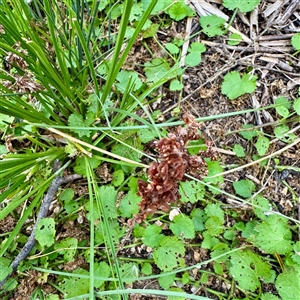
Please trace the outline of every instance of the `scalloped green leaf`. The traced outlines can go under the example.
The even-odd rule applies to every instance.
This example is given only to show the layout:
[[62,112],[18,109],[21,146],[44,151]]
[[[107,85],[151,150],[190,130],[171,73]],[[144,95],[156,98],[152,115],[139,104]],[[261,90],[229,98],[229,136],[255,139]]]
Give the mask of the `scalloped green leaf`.
[[249,250],[239,251],[232,253],[230,261],[231,265],[230,270],[231,275],[236,279],[240,287],[244,289],[252,292],[261,286],[260,279],[268,283],[272,282],[275,276],[275,272],[271,269],[271,265],[263,261],[260,256],[254,253]]
[[223,34],[225,30],[225,26],[224,25],[226,21],[226,20],[222,18],[215,15],[211,15],[209,16],[205,16],[201,17],[199,21],[204,33],[210,37],[212,37]]
[[260,2],[260,0],[224,0],[223,3],[224,7],[225,7],[231,10],[238,9],[242,12],[249,12],[253,10]]
[[193,222],[191,219],[186,216],[182,214],[178,214],[180,215],[175,216],[173,222],[170,226],[170,228],[174,234],[178,237],[186,238],[187,239],[191,239],[195,237],[195,231],[194,227]]
[[250,74],[243,74],[241,78],[239,72],[235,71],[233,71],[225,75],[224,80],[222,84],[222,93],[224,94],[231,100],[235,99],[244,94],[254,92],[256,88],[256,84],[257,76],[254,76]]

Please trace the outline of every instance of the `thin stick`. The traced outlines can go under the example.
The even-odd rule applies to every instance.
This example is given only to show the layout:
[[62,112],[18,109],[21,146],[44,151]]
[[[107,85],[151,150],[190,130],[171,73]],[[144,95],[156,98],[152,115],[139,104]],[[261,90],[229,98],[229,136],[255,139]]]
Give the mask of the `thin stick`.
[[300,142],[300,138],[298,138],[292,143],[277,151],[271,154],[261,158],[252,162],[236,168],[211,176],[204,177],[207,179],[225,175],[238,171],[253,165],[265,160],[276,156],[282,153]]
[[101,153],[118,159],[122,161],[126,162],[142,167],[148,168],[148,166],[144,164],[137,162],[134,161],[110,152],[95,146],[87,143],[71,136],[60,131],[56,129],[52,128],[48,128],[48,130],[57,134],[69,140],[74,143],[77,143],[92,149],[97,151]]
[[[53,179],[41,205],[40,210],[37,217],[36,222],[30,236],[19,254],[16,257],[13,261],[10,266],[13,270],[6,276],[7,277],[0,282],[0,288],[7,281],[14,271],[16,271],[20,263],[25,259],[36,244],[35,234],[35,230],[39,221],[44,218],[48,215],[49,208],[54,197],[58,189],[61,185],[72,181],[80,178],[83,176],[76,174],[65,177],[57,176]],[[60,163],[58,160],[54,160],[53,173],[57,172],[60,167]]]

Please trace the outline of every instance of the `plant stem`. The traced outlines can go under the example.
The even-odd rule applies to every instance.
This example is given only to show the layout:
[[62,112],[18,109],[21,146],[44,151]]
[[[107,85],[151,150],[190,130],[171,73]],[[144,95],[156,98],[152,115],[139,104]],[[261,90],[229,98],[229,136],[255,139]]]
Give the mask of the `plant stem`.
[[226,28],[224,32],[224,35],[227,33],[234,20],[236,15],[238,11],[238,8],[236,8],[229,22],[227,27]]

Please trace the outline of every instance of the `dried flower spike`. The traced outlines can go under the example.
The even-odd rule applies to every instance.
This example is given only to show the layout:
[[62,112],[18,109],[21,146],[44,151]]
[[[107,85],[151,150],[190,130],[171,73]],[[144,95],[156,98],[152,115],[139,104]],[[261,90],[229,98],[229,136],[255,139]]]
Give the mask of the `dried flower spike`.
[[182,117],[187,127],[178,126],[176,133],[169,133],[167,138],[162,138],[161,140],[152,142],[153,146],[159,154],[158,161],[151,164],[148,170],[149,183],[142,180],[138,180],[138,194],[143,198],[139,205],[140,209],[140,213],[135,216],[135,222],[139,223],[146,219],[147,215],[152,214],[158,211],[169,212],[171,204],[179,200],[180,196],[178,189],[180,180],[189,180],[183,175],[187,173],[197,178],[200,178],[207,175],[207,165],[204,158],[209,158],[212,160],[217,160],[217,153],[213,150],[211,141],[206,141],[207,150],[198,152],[198,155],[189,155],[186,146],[189,141],[201,139],[198,130],[200,125],[195,121],[193,115],[186,114]]

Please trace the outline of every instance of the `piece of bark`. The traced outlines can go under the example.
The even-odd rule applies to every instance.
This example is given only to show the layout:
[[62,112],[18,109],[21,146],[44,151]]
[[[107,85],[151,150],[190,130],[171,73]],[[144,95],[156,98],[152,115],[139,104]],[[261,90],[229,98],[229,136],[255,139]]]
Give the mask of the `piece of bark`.
[[187,20],[186,29],[185,41],[182,47],[182,52],[181,56],[180,65],[182,68],[185,64],[185,58],[187,54],[189,45],[191,32],[192,26],[192,19],[190,16]]
[[287,22],[298,7],[299,3],[300,5],[300,0],[292,0],[288,6],[283,14],[277,19],[279,27],[285,24]]

